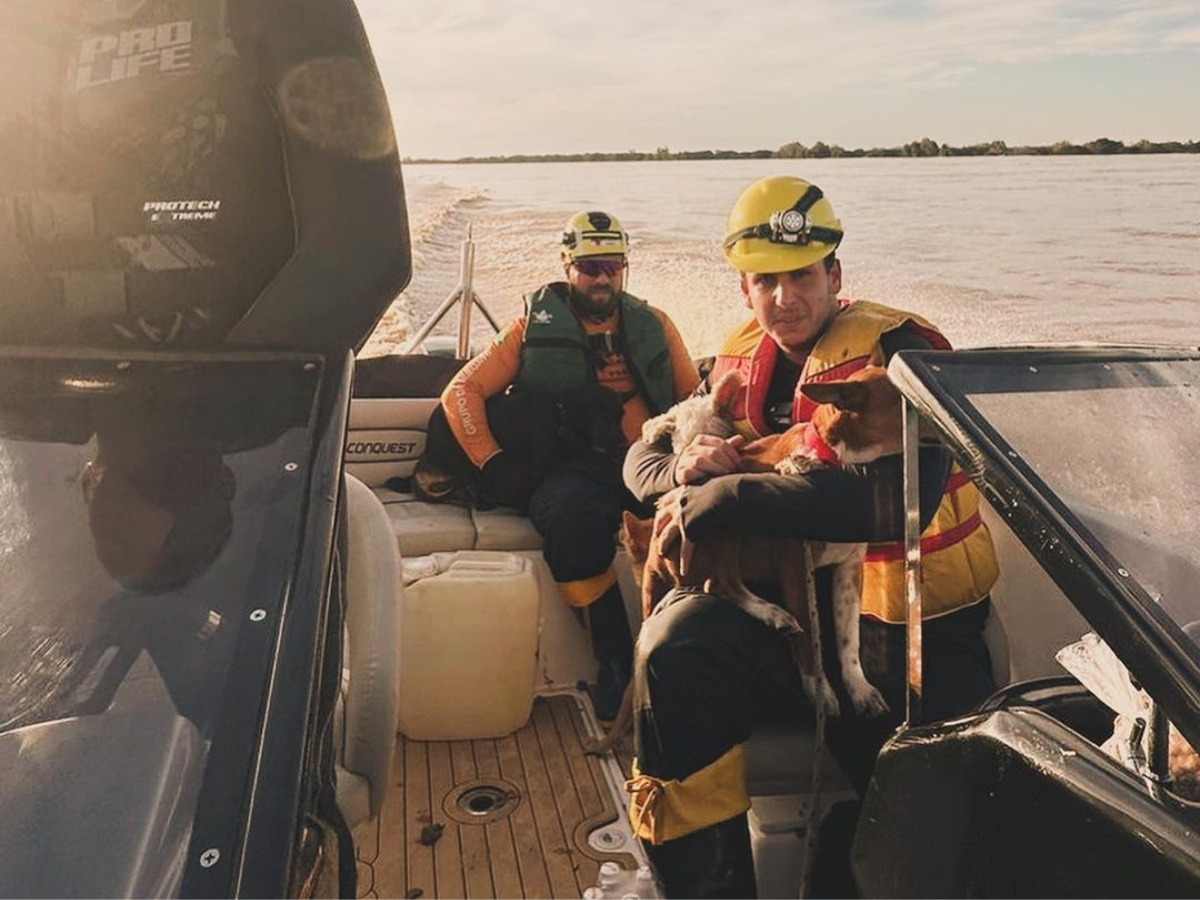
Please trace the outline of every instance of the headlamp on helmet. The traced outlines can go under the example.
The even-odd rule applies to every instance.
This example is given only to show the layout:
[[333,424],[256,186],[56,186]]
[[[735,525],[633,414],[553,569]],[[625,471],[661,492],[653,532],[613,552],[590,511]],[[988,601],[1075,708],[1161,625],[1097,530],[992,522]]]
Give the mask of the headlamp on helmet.
[[739,241],[752,238],[767,240],[772,243],[805,246],[814,241],[837,246],[843,235],[842,230],[812,224],[807,214],[814,204],[824,196],[821,188],[810,184],[807,190],[790,208],[773,211],[767,222],[746,227],[728,236],[725,241],[725,247],[730,248]]
[[723,244],[726,257],[735,268],[745,272],[781,272],[805,267],[835,251],[843,236],[841,225],[820,188],[801,179],[788,176],[775,176],[759,180],[745,190],[731,211],[727,235]]

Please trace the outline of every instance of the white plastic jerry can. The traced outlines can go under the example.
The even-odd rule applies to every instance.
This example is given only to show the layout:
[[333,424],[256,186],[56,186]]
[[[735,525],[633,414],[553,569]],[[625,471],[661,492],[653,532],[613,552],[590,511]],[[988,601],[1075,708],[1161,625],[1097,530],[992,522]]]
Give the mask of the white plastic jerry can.
[[499,737],[518,729],[529,719],[535,683],[539,609],[537,579],[529,560],[511,553],[488,551],[457,551],[404,560],[405,589],[399,601],[400,678],[397,728],[408,738],[419,740],[456,740]]

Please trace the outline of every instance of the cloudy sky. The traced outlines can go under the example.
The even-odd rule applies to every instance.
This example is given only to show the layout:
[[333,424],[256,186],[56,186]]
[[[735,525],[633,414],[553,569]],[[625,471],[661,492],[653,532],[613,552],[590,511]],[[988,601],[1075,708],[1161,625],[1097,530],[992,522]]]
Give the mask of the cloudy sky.
[[1127,141],[1200,139],[1200,0],[1081,2],[1068,0],[592,0],[357,0],[390,98],[402,155],[418,157],[637,150],[773,149],[789,141],[837,143],[847,147],[891,146],[927,136],[944,143],[963,144],[1001,139],[1011,144],[1081,142],[1104,136]]

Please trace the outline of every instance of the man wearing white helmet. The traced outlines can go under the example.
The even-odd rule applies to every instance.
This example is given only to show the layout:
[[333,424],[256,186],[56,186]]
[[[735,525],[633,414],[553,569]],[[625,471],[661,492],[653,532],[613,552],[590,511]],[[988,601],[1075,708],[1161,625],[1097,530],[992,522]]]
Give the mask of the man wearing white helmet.
[[[725,341],[710,376],[713,384],[727,371],[740,370],[746,386],[734,409],[739,433],[730,439],[700,436],[675,457],[666,446],[634,445],[626,459],[625,480],[639,500],[662,498],[659,524],[694,541],[724,531],[845,542],[872,541],[864,564],[861,637],[865,672],[889,702],[891,712],[874,720],[832,719],[827,734],[834,755],[861,793],[865,788],[876,754],[904,710],[905,682],[902,476],[899,456],[856,469],[828,467],[803,476],[733,474],[742,442],[807,420],[815,407],[798,389],[805,383],[840,379],[870,364],[883,365],[899,349],[949,347],[935,327],[917,315],[873,303],[838,299],[843,274],[836,253],[844,230],[820,188],[796,177],[778,176],[758,180],[741,194],[730,213],[724,244],[726,258],[738,272],[742,297],[752,316]],[[664,879],[669,896],[752,896],[755,889],[746,816],[748,806],[742,745],[757,723],[809,706],[785,639],[730,604],[699,592],[675,591],[645,621],[639,640],[634,679],[636,770],[631,786],[631,817]],[[921,464],[925,634],[924,710],[930,719],[963,713],[995,688],[982,630],[997,569],[990,536],[978,517],[978,495],[941,449],[922,450]],[[818,595],[828,604],[829,573],[817,572]],[[842,710],[851,708],[835,674]],[[771,597],[772,586],[755,586],[756,592]]]
[[699,375],[674,325],[665,314],[624,290],[629,240],[615,216],[593,210],[572,215],[560,240],[564,280],[547,284],[525,297],[525,314],[505,328],[487,348],[468,363],[446,387],[441,399],[451,430],[501,504],[513,505],[531,489],[529,517],[543,539],[543,553],[565,601],[585,614],[600,670],[592,695],[598,717],[611,720],[619,706],[632,666],[632,639],[612,564],[621,511],[637,504],[620,483],[618,472],[608,484],[579,471],[555,471],[535,486],[525,462],[502,450],[487,423],[485,400],[506,390],[560,392],[595,381],[623,398],[622,428],[627,441],[637,440],[643,422],[688,395],[699,385]]

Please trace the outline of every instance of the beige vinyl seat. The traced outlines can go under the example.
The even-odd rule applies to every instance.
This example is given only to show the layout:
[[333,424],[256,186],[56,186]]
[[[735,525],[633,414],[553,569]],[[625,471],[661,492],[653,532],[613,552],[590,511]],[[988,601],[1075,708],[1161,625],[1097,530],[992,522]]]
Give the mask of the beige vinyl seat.
[[528,519],[514,510],[505,508],[483,511],[463,508],[446,504],[433,504],[421,501],[411,494],[398,492],[385,487],[375,487],[374,492],[383,505],[402,556],[408,558],[434,553],[465,549],[515,551],[540,549],[543,541]]
[[[433,397],[355,397],[351,405],[344,460],[346,471],[368,487],[380,505],[390,533],[403,561],[433,553],[466,550],[506,552],[525,556],[533,562],[540,595],[539,684],[566,686],[595,675],[588,635],[559,596],[552,577],[541,555],[542,539],[527,518],[511,509],[471,510],[451,505],[427,503],[387,485],[400,486],[410,477],[425,447],[427,422],[438,401]],[[623,585],[632,584],[624,554],[619,552],[616,566]],[[632,619],[638,609],[636,591],[627,591],[626,603]]]
[[399,554],[388,517],[380,500],[357,477],[345,476],[346,539],[345,572],[345,632],[342,685],[335,711],[336,785],[338,804],[351,830],[379,814],[388,787],[395,739],[400,664],[396,609],[403,587]]
[[356,398],[352,403],[346,447],[346,470],[369,486],[383,505],[401,554],[405,558],[464,549],[515,551],[538,550],[543,541],[527,518],[510,509],[479,511],[446,504],[430,504],[385,485],[389,480],[410,478],[425,446],[427,421],[438,401],[434,398]]

